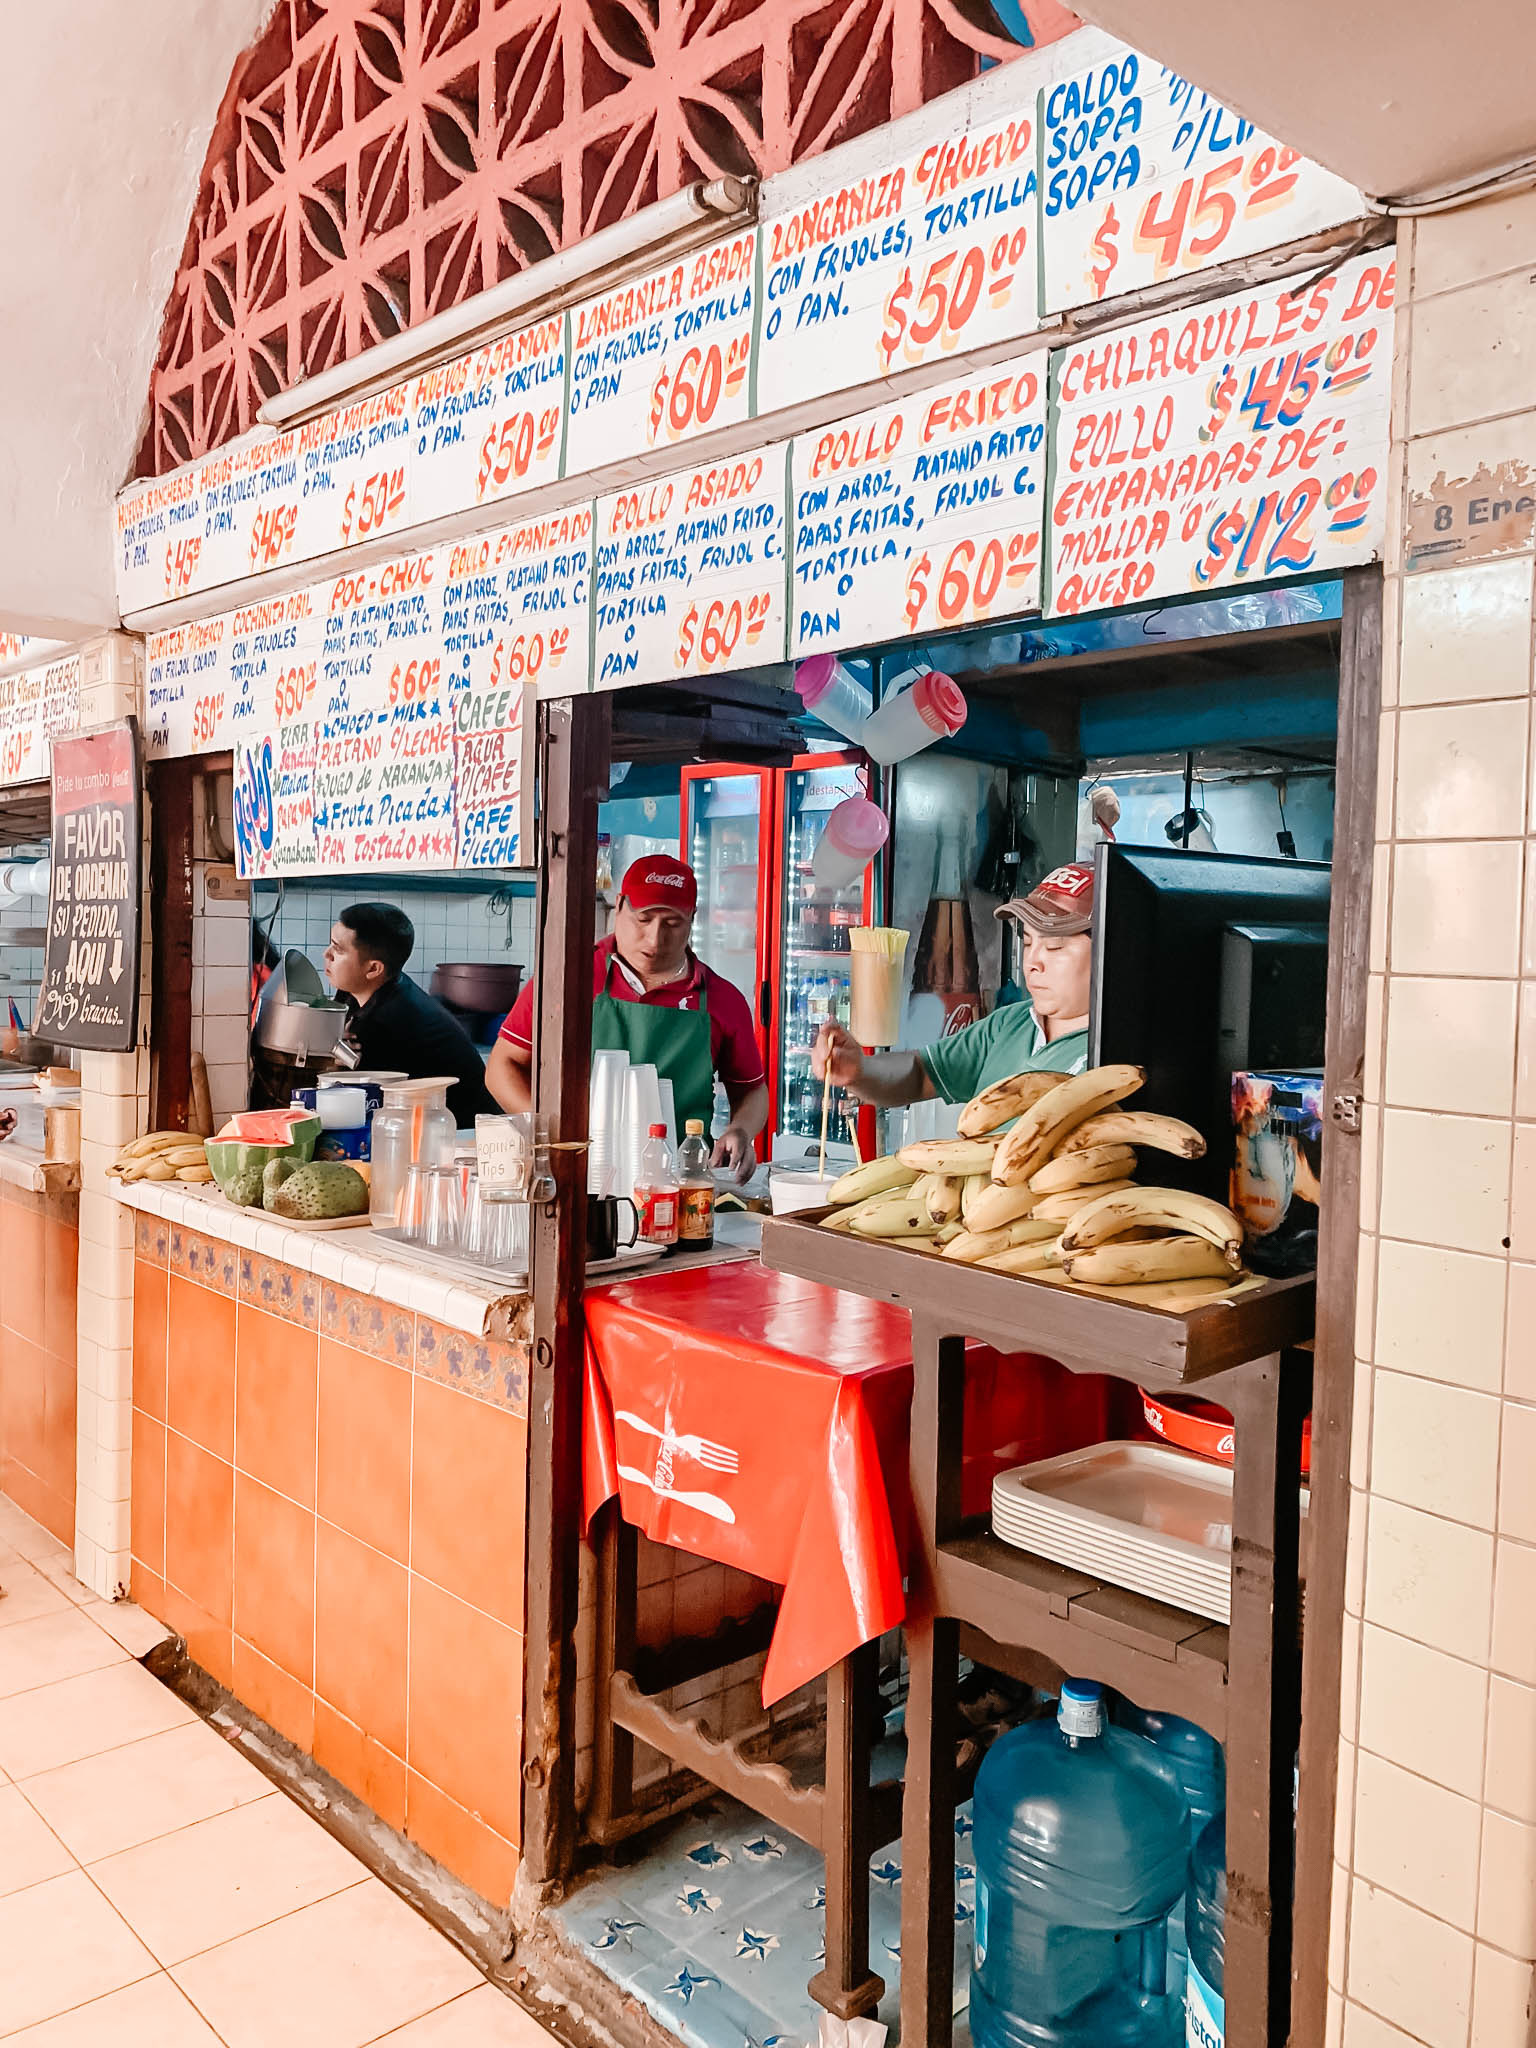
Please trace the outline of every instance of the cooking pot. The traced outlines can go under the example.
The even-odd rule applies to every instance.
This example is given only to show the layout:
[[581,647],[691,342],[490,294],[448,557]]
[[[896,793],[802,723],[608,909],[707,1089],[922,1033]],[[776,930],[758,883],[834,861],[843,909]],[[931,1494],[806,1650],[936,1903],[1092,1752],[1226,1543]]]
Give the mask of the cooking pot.
[[510,1010],[519,993],[524,971],[522,964],[495,962],[463,962],[437,964],[431,977],[430,988],[433,995],[462,1009],[487,1013]]

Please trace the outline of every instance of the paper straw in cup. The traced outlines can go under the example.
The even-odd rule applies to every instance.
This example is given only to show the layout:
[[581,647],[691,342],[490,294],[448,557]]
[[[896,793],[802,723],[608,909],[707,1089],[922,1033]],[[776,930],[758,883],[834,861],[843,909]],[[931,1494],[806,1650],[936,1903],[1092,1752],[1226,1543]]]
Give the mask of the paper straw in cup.
[[898,1042],[901,1022],[905,953],[909,933],[898,928],[852,928],[848,934],[852,953],[851,974],[850,1027],[853,1037],[863,1046],[892,1046]]

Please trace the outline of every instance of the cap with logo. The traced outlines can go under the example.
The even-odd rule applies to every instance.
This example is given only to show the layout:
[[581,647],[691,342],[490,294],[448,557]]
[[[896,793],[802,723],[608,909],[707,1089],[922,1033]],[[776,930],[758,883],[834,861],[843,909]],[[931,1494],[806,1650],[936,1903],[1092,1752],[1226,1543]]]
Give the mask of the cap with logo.
[[697,906],[697,882],[693,870],[680,860],[664,854],[644,855],[630,864],[623,877],[620,890],[621,897],[633,911],[662,907],[680,910],[692,916]]
[[1094,903],[1094,869],[1087,863],[1072,863],[1054,869],[1026,895],[1001,905],[995,914],[998,918],[1012,918],[1045,937],[1064,937],[1087,933],[1092,927]]

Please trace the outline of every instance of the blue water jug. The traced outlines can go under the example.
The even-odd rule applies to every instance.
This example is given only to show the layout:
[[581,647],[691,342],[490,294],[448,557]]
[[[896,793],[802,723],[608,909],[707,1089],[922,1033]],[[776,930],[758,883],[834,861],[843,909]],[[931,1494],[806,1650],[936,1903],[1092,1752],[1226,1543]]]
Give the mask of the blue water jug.
[[[1144,1709],[1118,1696],[1111,1709],[1114,1722],[1149,1741],[1178,1784],[1190,1813],[1190,1849],[1211,1819],[1225,1808],[1225,1763],[1223,1747],[1214,1738],[1194,1724],[1169,1713]],[[1186,1949],[1185,1907],[1182,1895],[1170,1917],[1168,1932],[1170,1992],[1183,1997]]]
[[1181,2001],[1167,1996],[1166,1920],[1188,1879],[1188,1809],[1170,1774],[1143,1738],[1106,1725],[1100,1686],[1070,1679],[1062,1685],[1057,1718],[1029,1723],[998,1739],[977,1774],[973,1810],[977,1909],[969,2020],[976,2048],[1169,2048],[1181,2038]]
[[1195,1845],[1185,1909],[1188,1945],[1186,2036],[1187,2048],[1224,2048],[1224,1922],[1227,1893],[1227,1875],[1224,1813],[1220,1813],[1204,1827]]

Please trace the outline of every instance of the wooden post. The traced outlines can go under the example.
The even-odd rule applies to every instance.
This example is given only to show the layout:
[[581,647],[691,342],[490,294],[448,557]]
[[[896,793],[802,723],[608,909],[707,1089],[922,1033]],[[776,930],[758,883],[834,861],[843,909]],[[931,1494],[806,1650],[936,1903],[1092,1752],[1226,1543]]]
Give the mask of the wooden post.
[[155,763],[149,781],[151,816],[149,896],[152,943],[150,1035],[152,1054],[150,1129],[185,1129],[190,1095],[194,819],[194,798],[201,790],[200,764],[190,758]]
[[[531,1233],[533,1321],[528,1430],[527,1591],[522,1757],[523,1797],[522,1883],[537,1901],[554,1896],[574,1866],[574,1710],[584,1319],[586,1163],[584,1151],[554,1150],[557,1200],[536,1215]],[[535,1109],[548,1117],[551,1142],[586,1138],[596,889],[597,806],[607,792],[610,698],[603,695],[549,701],[539,706],[539,883],[536,958]]]

